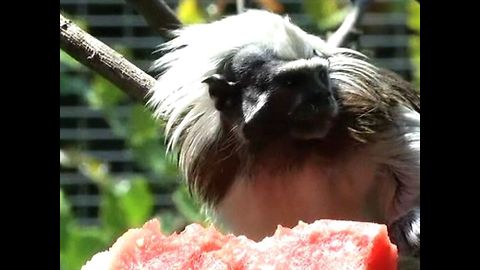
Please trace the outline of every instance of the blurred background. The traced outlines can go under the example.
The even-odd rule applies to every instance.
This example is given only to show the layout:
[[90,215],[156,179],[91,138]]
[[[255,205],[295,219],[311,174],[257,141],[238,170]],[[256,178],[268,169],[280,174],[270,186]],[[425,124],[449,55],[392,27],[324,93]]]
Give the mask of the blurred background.
[[[159,218],[165,233],[182,230],[185,225],[193,222],[208,223],[197,202],[189,196],[175,167],[175,157],[165,155],[163,123],[155,122],[144,106],[133,102],[117,88],[64,53],[60,51],[60,239],[61,270],[79,269],[93,254],[106,249],[128,228],[138,227],[153,217]],[[360,24],[358,40],[349,45],[371,57],[373,62],[380,66],[391,69],[418,86],[420,79],[419,4],[413,0],[372,0]],[[59,0],[62,14],[76,23],[89,33],[115,49],[136,65],[147,72],[151,63],[158,55],[152,54],[156,47],[164,41],[160,35],[149,28],[135,9],[123,0]],[[268,9],[281,14],[288,14],[294,22],[306,31],[325,37],[339,25],[348,11],[349,1],[343,0],[249,0],[246,7]],[[236,13],[235,0],[165,0],[184,24],[188,24],[211,21],[225,15]]]

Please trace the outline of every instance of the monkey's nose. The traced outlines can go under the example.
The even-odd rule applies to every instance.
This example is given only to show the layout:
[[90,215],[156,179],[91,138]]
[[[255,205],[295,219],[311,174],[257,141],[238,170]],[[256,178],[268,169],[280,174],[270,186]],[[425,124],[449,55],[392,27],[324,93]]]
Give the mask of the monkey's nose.
[[323,105],[328,104],[332,95],[330,91],[324,89],[320,89],[320,90],[315,91],[305,97],[306,102],[312,103],[310,104]]

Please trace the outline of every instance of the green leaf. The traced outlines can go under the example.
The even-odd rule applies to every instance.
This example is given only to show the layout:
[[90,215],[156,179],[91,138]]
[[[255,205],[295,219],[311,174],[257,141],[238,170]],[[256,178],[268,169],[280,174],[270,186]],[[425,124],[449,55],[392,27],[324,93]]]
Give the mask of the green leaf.
[[126,215],[123,208],[121,207],[119,202],[119,198],[116,193],[115,189],[115,185],[111,184],[106,186],[102,189],[102,193],[99,212],[100,218],[105,231],[112,237],[117,237],[121,235],[128,227],[128,223]]
[[174,232],[177,232],[182,231],[185,226],[189,223],[184,216],[179,215],[177,212],[170,210],[162,210],[157,218],[160,220],[162,232],[167,235],[169,235]]
[[89,178],[94,182],[99,185],[103,186],[108,185],[111,180],[111,176],[109,170],[108,164],[104,163],[97,159],[85,157],[79,167],[79,169],[83,174]]
[[132,151],[135,160],[139,166],[146,170],[150,170],[156,175],[163,176],[161,177],[166,181],[161,184],[171,184],[176,178],[177,174],[176,163],[165,155],[166,149],[161,131],[161,123],[153,118],[150,112],[146,110],[143,106],[136,105],[132,107],[132,111],[127,126],[128,128],[126,137],[128,146]]
[[409,0],[407,4],[407,10],[408,16],[407,25],[411,28],[415,30],[420,30],[420,4],[414,0]]
[[78,62],[66,53],[60,49],[60,86],[61,94],[63,95],[67,94],[82,95],[90,88],[89,76],[84,72],[88,70],[85,66]]
[[339,5],[337,0],[324,0],[320,1],[316,0],[304,0],[303,4],[305,12],[314,18],[316,21],[319,29],[323,31],[330,29],[339,25],[344,19],[348,12],[348,7],[342,9]]
[[117,110],[117,106],[129,99],[128,96],[111,83],[99,75],[95,75],[92,84],[92,89],[85,96],[89,105],[95,109],[102,111],[105,118],[109,124],[115,134],[119,137],[125,137],[127,130],[125,126],[125,121],[118,114]]
[[71,206],[69,202],[66,198],[64,193],[62,189],[60,189],[60,215],[71,216]]
[[62,266],[62,270],[78,270],[95,254],[106,249],[110,243],[103,231],[96,227],[76,226],[70,230],[70,240],[66,248],[60,252],[60,261]]
[[74,223],[71,211],[71,206],[65,196],[62,189],[60,189],[60,250],[65,250],[65,249],[69,242],[70,238],[70,236],[69,231],[70,227],[74,225]]
[[150,218],[153,211],[154,203],[154,198],[145,179],[141,177],[138,177],[130,181],[123,180],[115,185],[115,193],[118,198],[120,207],[125,216],[128,227],[138,227],[142,225]]
[[85,94],[90,87],[90,85],[88,79],[84,76],[80,74],[74,75],[70,75],[66,73],[61,73],[60,76],[60,91],[61,95],[63,95],[72,94],[81,96]]
[[86,32],[89,32],[89,28],[88,23],[86,19],[79,17],[75,17],[77,16],[73,14],[69,14],[65,12],[62,12],[65,18],[71,20],[80,28]]
[[318,26],[320,30],[327,30],[339,27],[346,17],[350,10],[348,8],[344,8],[344,9],[339,10],[336,12],[331,14],[331,15],[319,20],[318,22]]
[[124,45],[125,44],[118,43],[117,44],[113,44],[112,47],[114,50],[125,58],[128,59],[134,58],[132,51],[132,50],[129,49],[129,47]]
[[138,146],[143,144],[151,140],[160,140],[160,132],[159,125],[152,116],[151,112],[147,111],[145,107],[140,105],[133,105],[132,110],[128,124],[128,135],[129,143],[133,146]]
[[201,9],[199,4],[197,0],[180,0],[177,11],[177,16],[182,23],[186,25],[190,24],[203,23],[207,20],[206,19],[204,13]]
[[[409,39],[409,49],[410,57],[413,67],[413,71],[414,83],[418,88],[420,84],[420,35],[411,35]],[[407,23],[410,28],[415,31],[419,33],[420,31],[420,4],[413,0],[409,0],[407,4],[407,11],[408,19]]]
[[135,160],[139,166],[146,170],[150,170],[154,174],[159,176],[167,182],[161,183],[169,185],[176,181],[178,175],[176,166],[174,162],[169,158],[165,157],[165,147],[157,141],[151,140],[140,145],[133,146],[135,145],[129,146],[132,150],[133,156]]
[[317,19],[322,19],[329,16],[334,13],[338,11],[339,8],[336,0],[325,0],[321,1],[315,0],[304,0],[303,4],[304,6],[305,11],[309,13],[312,16]]
[[116,108],[104,108],[102,112],[112,131],[117,137],[122,138],[129,139],[124,137],[128,136],[127,135],[128,129],[128,125],[125,124],[126,121],[124,117],[120,117]]
[[106,185],[111,181],[111,176],[109,170],[108,164],[103,162],[96,158],[88,155],[81,152],[77,149],[60,149],[60,164],[65,167],[70,168],[74,168],[78,169],[80,173],[92,180],[95,183],[101,186]]
[[141,177],[137,177],[132,179],[126,179],[113,182],[102,189],[102,199],[100,207],[100,213],[101,219],[105,227],[113,236],[117,237],[129,228],[134,227],[138,227],[142,225],[150,218],[153,211],[154,203],[154,198],[145,179]]
[[206,221],[206,216],[202,214],[201,205],[196,201],[197,200],[190,195],[185,185],[180,185],[178,189],[173,193],[172,198],[178,211],[186,217],[189,222],[195,222],[202,223]]
[[83,65],[68,54],[62,50],[60,50],[60,63],[64,65],[69,68],[74,69],[80,69],[84,66]]
[[95,75],[92,82],[92,89],[88,92],[86,97],[88,102],[93,108],[100,109],[107,109],[119,104],[119,103],[128,99],[128,96],[107,80],[99,75]]

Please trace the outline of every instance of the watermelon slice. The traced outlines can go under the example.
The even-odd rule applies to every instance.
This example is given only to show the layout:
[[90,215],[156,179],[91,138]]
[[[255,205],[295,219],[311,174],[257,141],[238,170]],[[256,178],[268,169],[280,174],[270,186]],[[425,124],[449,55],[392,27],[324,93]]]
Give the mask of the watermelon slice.
[[215,270],[226,269],[250,270],[257,269],[285,269],[358,270],[362,269],[377,270],[388,270],[397,269],[397,247],[390,242],[385,225],[361,222],[328,220],[320,220],[310,224],[301,222],[292,229],[279,226],[273,236],[267,237],[258,243],[243,236],[223,235],[213,227],[205,228],[197,224],[192,224],[186,227],[184,231],[179,234],[175,233],[169,236],[161,234],[159,220],[153,219],[139,229],[131,229],[121,236],[109,250],[96,254],[81,270],[126,270],[211,269]]

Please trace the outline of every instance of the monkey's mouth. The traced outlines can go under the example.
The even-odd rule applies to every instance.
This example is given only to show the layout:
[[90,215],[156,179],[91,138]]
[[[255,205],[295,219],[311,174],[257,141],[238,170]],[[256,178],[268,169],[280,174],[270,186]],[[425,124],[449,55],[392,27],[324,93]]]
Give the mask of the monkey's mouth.
[[336,102],[331,102],[327,105],[322,104],[321,106],[313,104],[305,105],[299,108],[291,115],[289,124],[290,130],[290,135],[295,139],[307,140],[314,139],[322,139],[326,137],[332,126],[337,115],[337,107]]
[[287,113],[282,113],[268,114],[264,115],[260,114],[255,118],[247,123],[245,123],[240,127],[241,132],[240,137],[251,143],[263,143],[276,138],[286,136],[296,140],[303,140],[322,139],[326,137],[334,124],[338,113],[338,106],[335,99],[333,97],[315,102],[308,102],[298,105]]
[[326,117],[320,117],[314,120],[315,119],[297,121],[292,123],[290,127],[290,135],[295,139],[306,140],[317,139],[321,139],[325,138],[333,125],[333,118],[329,117],[325,118]]

